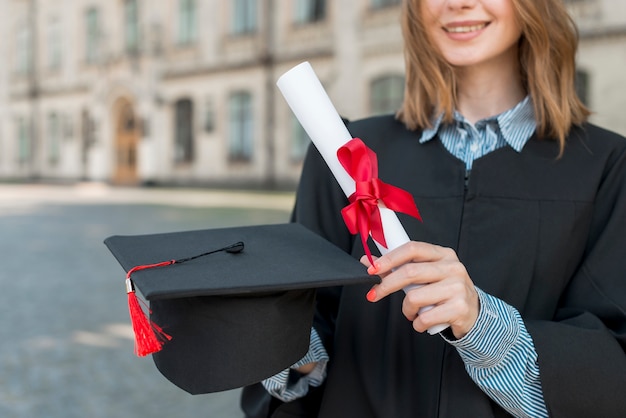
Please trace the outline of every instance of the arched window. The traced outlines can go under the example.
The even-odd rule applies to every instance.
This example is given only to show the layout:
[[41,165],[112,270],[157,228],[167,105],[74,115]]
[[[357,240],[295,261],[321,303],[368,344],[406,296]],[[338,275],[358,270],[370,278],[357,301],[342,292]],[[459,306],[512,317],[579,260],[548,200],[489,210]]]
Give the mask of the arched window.
[[370,85],[370,112],[375,115],[380,114],[394,113],[399,109],[402,104],[404,91],[404,77],[400,75],[386,75],[373,80]]
[[193,148],[194,140],[193,136],[194,131],[193,116],[193,102],[189,99],[180,99],[175,104],[175,140],[174,159],[175,163],[188,163],[193,161],[194,146]]
[[252,157],[253,153],[253,122],[252,99],[251,94],[244,91],[232,93],[229,100],[229,160],[249,161]]

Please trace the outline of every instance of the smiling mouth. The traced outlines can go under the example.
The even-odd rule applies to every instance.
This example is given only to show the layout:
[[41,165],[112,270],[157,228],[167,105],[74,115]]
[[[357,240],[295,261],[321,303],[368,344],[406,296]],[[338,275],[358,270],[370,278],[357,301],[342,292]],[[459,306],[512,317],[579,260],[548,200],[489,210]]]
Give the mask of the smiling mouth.
[[447,32],[452,33],[468,33],[477,31],[482,29],[486,27],[489,23],[483,23],[481,24],[465,26],[446,27],[442,28]]

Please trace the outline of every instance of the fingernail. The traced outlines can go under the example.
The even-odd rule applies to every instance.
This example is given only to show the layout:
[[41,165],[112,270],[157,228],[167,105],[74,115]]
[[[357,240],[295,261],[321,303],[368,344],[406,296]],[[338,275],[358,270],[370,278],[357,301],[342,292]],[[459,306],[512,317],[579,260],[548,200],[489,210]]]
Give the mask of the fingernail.
[[373,288],[367,293],[366,297],[369,302],[374,302],[376,299],[376,292],[375,288]]
[[379,266],[378,263],[375,262],[374,264],[370,266],[367,270],[368,274],[374,274],[379,270]]

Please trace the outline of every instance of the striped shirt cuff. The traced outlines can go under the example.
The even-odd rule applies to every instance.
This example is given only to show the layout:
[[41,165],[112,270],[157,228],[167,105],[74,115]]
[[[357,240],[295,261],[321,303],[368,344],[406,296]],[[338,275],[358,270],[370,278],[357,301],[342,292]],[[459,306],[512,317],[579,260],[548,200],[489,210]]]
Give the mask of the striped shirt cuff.
[[518,311],[503,301],[477,288],[480,304],[479,316],[473,328],[463,338],[456,340],[445,339],[457,349],[472,380],[490,397],[515,417],[528,417],[539,418],[548,416],[542,390],[537,355],[533,342]]
[[515,317],[514,308],[500,300],[487,294],[480,289],[476,288],[479,297],[480,309],[476,322],[470,331],[462,339],[453,340],[443,337],[455,347],[461,356],[465,364],[477,368],[491,368],[497,366],[519,337],[520,333],[520,327]]
[[[289,402],[302,397],[308,393],[309,386],[316,387],[321,385],[326,376],[326,368],[329,357],[315,329],[311,327],[311,334],[309,350],[304,357],[289,368],[261,382],[263,386],[269,394],[284,402]],[[310,363],[316,363],[315,369],[306,375],[298,374],[294,369]]]

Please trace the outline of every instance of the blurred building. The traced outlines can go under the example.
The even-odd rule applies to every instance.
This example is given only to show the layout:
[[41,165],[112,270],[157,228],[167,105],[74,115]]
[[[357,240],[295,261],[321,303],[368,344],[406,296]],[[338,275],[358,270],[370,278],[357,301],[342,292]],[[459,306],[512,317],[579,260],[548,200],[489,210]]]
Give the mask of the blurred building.
[[[297,181],[308,140],[274,84],[279,76],[301,61],[310,61],[341,115],[352,119],[396,110],[402,98],[404,66],[399,22],[399,0],[34,0],[0,0],[0,50],[5,59],[0,69],[0,179],[95,180],[123,184],[193,184],[259,187],[289,187]],[[626,134],[626,123],[621,116],[626,100],[623,90],[626,76],[626,0],[569,0],[570,7],[581,24],[580,89],[589,105],[597,112],[593,119],[605,126]]]
[[594,123],[626,135],[626,119],[624,115],[626,107],[626,0],[566,0],[572,15],[578,24],[580,35],[580,41],[578,57],[579,92],[594,113],[591,119]]

